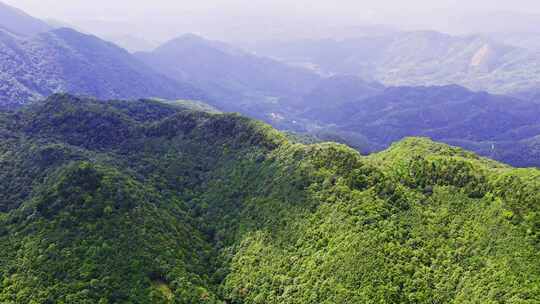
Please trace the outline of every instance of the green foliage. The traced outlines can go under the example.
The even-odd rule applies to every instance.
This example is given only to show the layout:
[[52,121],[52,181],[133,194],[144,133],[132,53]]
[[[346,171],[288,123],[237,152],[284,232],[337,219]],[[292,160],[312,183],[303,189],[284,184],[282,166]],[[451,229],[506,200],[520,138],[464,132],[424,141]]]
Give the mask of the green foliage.
[[[54,302],[59,303],[96,303],[100,301],[111,303],[155,302],[160,290],[152,283],[159,280],[162,286],[166,286],[174,296],[167,295],[162,302],[170,303],[174,297],[180,303],[199,303],[192,298],[207,286],[208,273],[203,271],[211,249],[203,240],[203,236],[191,226],[183,204],[179,200],[162,198],[157,192],[110,168],[98,167],[87,162],[70,164],[56,175],[52,185],[45,185],[44,190],[8,218],[10,234],[5,236],[2,242],[2,251],[8,255],[2,258],[3,291],[0,297],[2,303]],[[208,294],[208,303],[216,299],[212,294]]]
[[236,115],[199,112],[148,100],[106,103],[60,95],[16,113],[0,115],[0,163],[3,169],[0,177],[0,303],[537,303],[540,299],[540,190],[540,172],[532,169],[513,169],[459,149],[417,138],[408,139],[379,154],[366,157],[343,145],[328,143],[306,145],[289,142],[284,135],[263,124]]

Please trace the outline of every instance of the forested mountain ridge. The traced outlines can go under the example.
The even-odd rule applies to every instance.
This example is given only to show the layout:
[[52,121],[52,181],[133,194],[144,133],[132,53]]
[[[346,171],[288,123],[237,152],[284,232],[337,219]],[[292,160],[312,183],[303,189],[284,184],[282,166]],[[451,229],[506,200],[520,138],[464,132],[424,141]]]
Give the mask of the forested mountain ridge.
[[139,61],[126,51],[94,36],[83,34],[69,28],[62,28],[28,37],[22,37],[4,30],[0,30],[0,63],[2,67],[0,74],[0,106],[15,107],[27,102],[44,98],[54,93],[68,93],[91,96],[99,98],[131,98],[154,97],[173,99],[205,99],[206,95],[192,85],[175,81],[161,75]]
[[58,94],[17,112],[0,114],[0,184],[0,303],[54,302],[63,303],[428,303],[537,303],[540,298],[539,232],[540,172],[533,169],[513,169],[465,151],[419,138],[407,139],[382,152],[365,158],[346,146],[329,143],[306,145],[291,142],[273,128],[237,115],[199,112],[153,100],[106,102]]

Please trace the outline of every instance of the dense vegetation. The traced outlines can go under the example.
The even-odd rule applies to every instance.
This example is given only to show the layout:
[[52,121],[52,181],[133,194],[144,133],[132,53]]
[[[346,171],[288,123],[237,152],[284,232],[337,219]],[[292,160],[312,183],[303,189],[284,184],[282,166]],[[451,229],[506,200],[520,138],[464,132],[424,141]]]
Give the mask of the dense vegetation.
[[191,104],[167,104],[152,100],[102,102],[63,95],[56,95],[17,112],[0,115],[0,303],[536,303],[540,298],[540,172],[532,169],[513,169],[462,150],[419,138],[406,139],[385,151],[365,158],[346,146],[329,143],[306,145],[292,142],[280,133],[263,124],[235,115],[194,111]]

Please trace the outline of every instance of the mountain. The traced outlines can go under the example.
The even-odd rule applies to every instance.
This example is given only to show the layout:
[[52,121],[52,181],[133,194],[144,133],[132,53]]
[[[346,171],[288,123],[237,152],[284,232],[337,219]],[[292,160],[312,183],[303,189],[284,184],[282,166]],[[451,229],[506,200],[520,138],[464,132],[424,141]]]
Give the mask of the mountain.
[[540,298],[539,170],[513,169],[465,151],[419,138],[409,138],[378,154],[364,157],[346,146],[330,143],[307,145],[291,142],[267,125],[233,114],[210,114],[152,100],[106,101],[55,95],[44,101],[33,103],[16,112],[0,112],[0,271],[0,303],[467,303],[536,303]]
[[302,95],[310,91],[320,80],[319,76],[307,70],[288,66],[279,62],[250,54],[220,42],[210,41],[194,35],[188,34],[168,42],[149,53],[136,53],[137,57],[163,74],[178,81],[189,82],[201,88],[215,100],[220,100],[217,106],[228,111],[237,111],[249,114],[261,119],[268,118],[273,109],[281,108],[299,101]]
[[[538,115],[540,111],[540,104],[522,101],[518,99],[494,95],[483,92],[473,92],[458,86],[445,86],[441,87],[401,87],[389,88],[379,95],[346,105],[342,108],[343,114],[338,119],[352,122],[348,127],[364,126],[368,128],[373,127],[369,133],[388,144],[407,134],[396,134],[397,131],[418,133],[422,132],[426,135],[430,135],[437,139],[452,137],[473,140],[494,140],[519,139],[519,135],[511,131],[540,123]],[[384,121],[393,121],[389,124],[393,129],[391,133],[384,129]]]
[[[374,96],[358,98],[331,108],[309,110],[300,116],[309,121],[315,121],[321,124],[320,128],[327,128],[338,134],[352,134],[361,139],[360,145],[368,151],[377,151],[385,148],[394,142],[409,136],[425,136],[440,141],[464,147],[490,157],[518,166],[540,166],[534,145],[525,144],[540,134],[540,104],[507,96],[492,95],[484,92],[473,92],[458,85],[434,87],[391,87]],[[520,153],[522,157],[515,157]]]
[[157,97],[172,99],[202,99],[206,97],[202,92],[191,85],[171,80],[161,75],[139,61],[126,51],[112,44],[90,35],[86,35],[67,28],[62,28],[33,36],[28,38],[22,38],[9,32],[0,30],[0,63],[2,67],[0,74],[0,104],[4,106],[14,106],[46,97],[53,93],[66,92],[82,95],[88,95],[100,98],[124,98]]
[[29,36],[48,31],[52,29],[47,23],[43,21],[33,17],[18,9],[5,4],[0,1],[0,28],[5,30],[10,31],[19,35]]
[[380,82],[388,86],[410,86],[458,84],[474,90],[484,90],[492,93],[509,94],[538,87],[540,71],[540,52],[504,44],[481,35],[454,36],[432,31],[417,31],[415,32],[401,32],[339,40],[333,39],[278,42],[273,45],[269,44],[256,50],[262,55],[269,56],[294,65],[312,66],[322,74],[349,74],[356,75],[368,80]]

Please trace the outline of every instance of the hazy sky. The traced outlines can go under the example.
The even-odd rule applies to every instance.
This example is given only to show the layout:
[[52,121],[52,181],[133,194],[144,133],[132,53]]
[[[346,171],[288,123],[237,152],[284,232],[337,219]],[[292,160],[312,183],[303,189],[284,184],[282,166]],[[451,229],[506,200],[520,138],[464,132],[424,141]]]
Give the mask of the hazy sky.
[[510,24],[522,22],[527,18],[512,17],[520,20],[508,20],[504,16],[490,23],[492,12],[517,12],[525,14],[540,14],[540,0],[175,0],[2,0],[7,3],[22,9],[37,17],[60,20],[101,35],[120,35],[129,34],[150,40],[163,41],[185,32],[193,32],[220,39],[228,38],[233,39],[276,36],[286,33],[310,31],[314,32],[325,27],[343,27],[360,25],[368,23],[441,30],[446,31],[466,31],[468,25],[461,20],[462,16],[470,13],[472,20],[481,19],[479,23],[485,28],[496,27],[503,29]]
[[402,0],[194,0],[78,0],[6,0],[4,1],[38,16],[61,18],[98,17],[107,19],[147,13],[156,14],[168,14],[186,12],[222,11],[242,14],[255,12],[260,13],[281,11],[308,14],[332,13],[355,14],[361,15],[371,11],[400,12],[413,11],[417,12],[435,10],[448,8],[458,10],[509,10],[529,13],[533,12],[540,13],[540,1],[536,0]]

